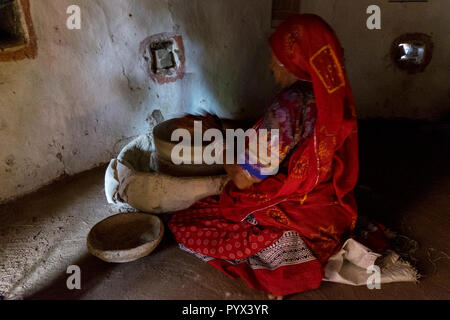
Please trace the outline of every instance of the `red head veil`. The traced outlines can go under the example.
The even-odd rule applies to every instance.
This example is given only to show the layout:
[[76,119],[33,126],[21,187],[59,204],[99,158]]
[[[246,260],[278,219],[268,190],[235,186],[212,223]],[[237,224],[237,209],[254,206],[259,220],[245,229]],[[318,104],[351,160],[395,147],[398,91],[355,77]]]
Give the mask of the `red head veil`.
[[[343,50],[335,33],[325,21],[316,15],[306,14],[293,16],[279,26],[270,39],[271,48],[278,59],[287,69],[299,78],[312,81],[316,99],[317,113],[316,133],[312,142],[301,152],[297,152],[293,157],[290,170],[294,177],[299,174],[303,175],[303,179],[296,179],[299,183],[287,184],[298,190],[302,190],[306,193],[312,190],[320,183],[332,176],[334,188],[339,201],[346,207],[352,215],[356,215],[356,206],[351,193],[356,185],[359,171],[357,123],[353,97],[344,65],[344,59]],[[284,191],[288,193],[294,190],[290,188]],[[316,158],[318,165],[312,165]]]

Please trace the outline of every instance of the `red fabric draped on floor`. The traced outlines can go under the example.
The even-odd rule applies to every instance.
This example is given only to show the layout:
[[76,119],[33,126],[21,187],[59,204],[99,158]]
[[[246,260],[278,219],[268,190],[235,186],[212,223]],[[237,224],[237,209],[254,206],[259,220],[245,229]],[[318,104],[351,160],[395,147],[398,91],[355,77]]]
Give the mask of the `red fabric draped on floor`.
[[288,172],[269,177],[260,183],[245,191],[238,190],[231,181],[220,196],[202,200],[189,209],[174,214],[169,225],[178,243],[186,250],[195,254],[232,277],[241,277],[253,288],[282,296],[317,288],[322,281],[323,265],[339,248],[355,227],[357,212],[353,192],[358,176],[358,143],[356,115],[351,91],[344,67],[343,51],[333,30],[319,17],[312,15],[297,15],[289,19],[278,28],[270,40],[272,50],[282,64],[298,78],[312,82],[317,113],[313,134],[294,149],[290,158]]

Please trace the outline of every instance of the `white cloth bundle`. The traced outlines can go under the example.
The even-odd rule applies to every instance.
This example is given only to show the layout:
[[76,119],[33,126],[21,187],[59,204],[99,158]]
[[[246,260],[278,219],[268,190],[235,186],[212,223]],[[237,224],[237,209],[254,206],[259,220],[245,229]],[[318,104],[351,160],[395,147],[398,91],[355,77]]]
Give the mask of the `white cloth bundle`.
[[379,268],[380,272],[380,276],[379,280],[381,284],[397,282],[417,282],[419,278],[418,271],[407,262],[402,260],[397,253],[390,251],[384,256],[373,252],[363,245],[353,239],[349,239],[344,245],[340,252],[335,255],[330,259],[325,267],[325,276],[324,281],[332,282],[356,286],[366,286],[375,271],[374,266]]

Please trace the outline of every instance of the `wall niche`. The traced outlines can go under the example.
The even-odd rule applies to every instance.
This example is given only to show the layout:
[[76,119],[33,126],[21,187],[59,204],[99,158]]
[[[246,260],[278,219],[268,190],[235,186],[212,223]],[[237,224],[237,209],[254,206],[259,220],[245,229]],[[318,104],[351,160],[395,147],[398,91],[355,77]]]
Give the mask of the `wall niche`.
[[37,53],[37,45],[36,38],[31,18],[29,0],[0,0],[0,61],[15,61],[25,59],[32,59],[36,57]]

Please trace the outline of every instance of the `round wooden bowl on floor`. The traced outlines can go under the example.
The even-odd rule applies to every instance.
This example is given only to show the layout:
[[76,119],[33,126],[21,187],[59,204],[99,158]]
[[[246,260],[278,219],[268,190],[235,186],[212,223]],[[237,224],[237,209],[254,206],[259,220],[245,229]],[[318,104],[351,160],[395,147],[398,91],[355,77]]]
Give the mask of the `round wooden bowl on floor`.
[[164,233],[164,224],[158,217],[151,215],[140,213],[127,213],[125,214],[119,214],[108,218],[102,221],[92,228],[87,239],[87,246],[90,253],[95,256],[106,262],[115,263],[123,263],[135,261],[148,255],[153,252],[162,240]]

